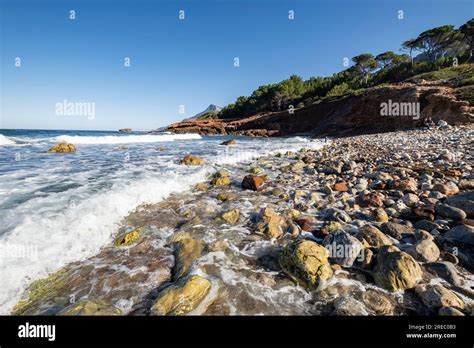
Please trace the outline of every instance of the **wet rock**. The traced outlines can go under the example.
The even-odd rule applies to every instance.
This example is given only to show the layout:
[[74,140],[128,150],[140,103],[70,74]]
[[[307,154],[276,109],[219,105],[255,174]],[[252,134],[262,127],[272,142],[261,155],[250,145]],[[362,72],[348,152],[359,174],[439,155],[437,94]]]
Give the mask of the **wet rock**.
[[438,309],[441,307],[452,307],[460,309],[464,309],[465,305],[464,303],[455,293],[439,284],[433,285],[427,284],[418,285],[415,289],[415,291],[425,305],[431,309]]
[[289,197],[287,193],[283,189],[279,188],[276,188],[271,191],[271,193],[272,195],[282,199],[288,199]]
[[311,232],[315,230],[315,221],[309,218],[305,217],[304,218],[300,218],[295,220],[295,222],[299,225],[302,230],[309,232]]
[[466,225],[460,225],[452,228],[443,235],[444,238],[455,243],[459,243],[463,244],[474,245],[474,227],[473,227]]
[[252,175],[249,175],[245,176],[242,182],[242,188],[245,189],[256,191],[261,191],[265,182],[266,181],[264,177],[260,176]]
[[202,182],[204,183],[199,183],[195,185],[195,188],[197,191],[206,192],[208,191],[210,186],[206,183]]
[[200,276],[194,275],[189,277],[181,279],[178,283],[172,285],[161,292],[153,305],[151,309],[151,315],[184,315],[194,310],[204,299],[210,292],[212,285],[209,280]]
[[173,273],[175,280],[187,274],[190,270],[193,264],[202,254],[204,248],[204,244],[202,240],[198,240],[190,238],[184,238],[174,243],[175,267]]
[[327,208],[323,213],[323,218],[326,220],[336,221],[342,223],[348,223],[352,221],[351,217],[344,211],[339,209],[333,208]]
[[365,315],[363,316],[369,315],[363,303],[349,296],[345,296],[339,298],[335,300],[334,305],[335,308],[332,314],[334,315],[349,316],[360,316]]
[[356,198],[356,204],[357,204],[362,207],[383,207],[383,196],[379,194],[375,193],[366,193],[368,194],[360,193]]
[[211,252],[217,252],[226,250],[229,246],[229,243],[226,241],[228,240],[218,240],[212,243],[208,246],[208,250]]
[[440,261],[442,262],[428,263],[424,265],[427,270],[431,273],[435,275],[444,279],[454,285],[461,286],[462,284],[461,278],[459,276],[454,265],[450,262],[444,261]]
[[460,311],[455,308],[451,307],[441,307],[438,311],[438,315],[441,316],[464,316],[464,314]]
[[197,166],[202,165],[206,162],[201,158],[196,156],[190,155],[186,155],[180,162],[180,164]]
[[433,191],[437,191],[447,196],[450,196],[458,193],[459,192],[459,188],[458,187],[455,183],[451,182],[447,182],[446,184],[437,184],[433,186]]
[[325,281],[332,277],[332,270],[328,261],[328,250],[314,242],[307,240],[296,240],[285,247],[281,252],[279,258],[279,263],[283,271],[295,281],[302,286],[312,288],[317,288]]
[[64,316],[108,316],[123,315],[122,311],[111,304],[105,301],[96,299],[81,299],[75,303],[70,305],[57,314]]
[[341,230],[340,230],[328,235],[323,242],[324,246],[328,249],[331,260],[345,267],[351,267],[360,253],[363,248],[362,243],[357,239],[346,232]]
[[461,220],[466,218],[467,217],[466,213],[462,210],[458,208],[454,207],[444,204],[440,204],[435,206],[436,213],[440,216],[448,218],[455,220]]
[[128,246],[132,244],[138,240],[142,234],[144,230],[142,226],[131,231],[124,234],[120,235],[115,239],[114,244],[116,246]]
[[372,289],[368,289],[367,291],[363,292],[362,297],[364,303],[367,307],[378,315],[393,315],[395,306],[389,296],[380,291]]
[[220,192],[216,197],[218,200],[224,202],[232,200],[236,198],[238,196],[234,193],[230,192]]
[[211,185],[215,186],[216,187],[221,187],[230,185],[231,181],[229,175],[230,177],[230,173],[229,172],[224,170],[220,170],[215,173],[211,181]]
[[412,235],[414,231],[413,230],[413,229],[407,226],[392,222],[387,222],[381,225],[381,231],[390,236],[398,240],[400,240],[408,235]]
[[76,148],[73,144],[65,143],[60,143],[51,147],[48,151],[48,152],[63,153],[72,153],[76,152]]
[[409,289],[414,287],[422,278],[422,270],[416,261],[408,254],[393,246],[384,246],[379,249],[373,273],[374,279],[377,285],[391,291],[396,291],[402,289]]
[[234,209],[229,211],[228,211],[223,214],[222,215],[222,219],[223,219],[230,224],[235,224],[239,220],[240,212],[238,209]]
[[259,225],[261,231],[268,237],[272,239],[281,237],[283,233],[283,228],[285,220],[272,209],[267,207],[267,208],[262,209],[260,216],[261,223]]
[[223,141],[220,145],[234,145],[238,142],[234,139],[230,139],[230,140]]
[[386,245],[392,245],[393,243],[391,239],[389,238],[377,228],[371,225],[366,225],[359,229],[359,230],[355,237],[362,241],[363,240],[367,242],[371,247],[380,247]]

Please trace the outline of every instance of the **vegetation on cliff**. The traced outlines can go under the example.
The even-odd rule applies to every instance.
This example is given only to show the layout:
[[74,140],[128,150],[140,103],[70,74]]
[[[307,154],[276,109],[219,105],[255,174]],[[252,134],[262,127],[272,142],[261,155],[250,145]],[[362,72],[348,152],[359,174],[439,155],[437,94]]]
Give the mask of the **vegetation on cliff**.
[[[434,78],[438,69],[456,66],[463,63],[471,63],[474,43],[474,18],[456,29],[451,25],[442,26],[424,31],[415,38],[403,42],[401,50],[407,53],[399,54],[390,51],[381,53],[375,56],[370,53],[364,53],[352,58],[353,65],[344,70],[329,77],[312,77],[305,81],[299,76],[293,75],[288,79],[272,84],[260,86],[249,96],[241,96],[233,103],[226,106],[219,112],[218,117],[224,119],[241,118],[256,114],[285,110],[291,105],[296,108],[310,105],[324,98],[338,96],[350,93],[357,93],[362,89],[389,83],[396,83],[417,75],[431,72]],[[472,100],[472,90],[467,90],[466,95],[468,100]],[[472,84],[472,68],[470,68],[470,79]],[[456,74],[458,70],[454,69],[449,72]]]

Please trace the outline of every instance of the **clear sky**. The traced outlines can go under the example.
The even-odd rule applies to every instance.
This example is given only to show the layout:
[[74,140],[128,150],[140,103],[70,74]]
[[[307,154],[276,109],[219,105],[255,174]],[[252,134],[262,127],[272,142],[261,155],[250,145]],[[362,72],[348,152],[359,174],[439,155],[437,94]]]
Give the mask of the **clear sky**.
[[[190,116],[205,109],[210,103],[225,106],[241,95],[248,95],[260,85],[276,82],[296,73],[304,78],[330,75],[343,69],[343,58],[366,52],[377,54],[387,50],[399,51],[402,42],[432,27],[448,24],[458,27],[474,16],[473,0],[187,0],[1,0],[1,103],[0,128],[83,129],[114,130],[125,127],[141,130],[153,129]],[[95,117],[56,115],[56,104],[62,101],[95,103]],[[124,57],[130,57],[130,67],[124,67]],[[239,58],[241,67],[234,67],[234,56]],[[179,10],[185,10],[185,20],[179,19]],[[294,20],[288,19],[288,10],[294,10]],[[75,10],[76,19],[69,19],[70,10]],[[21,58],[21,67],[15,67],[16,57]],[[398,19],[398,10],[403,10],[403,20]],[[185,114],[179,114],[180,105],[184,105]]]

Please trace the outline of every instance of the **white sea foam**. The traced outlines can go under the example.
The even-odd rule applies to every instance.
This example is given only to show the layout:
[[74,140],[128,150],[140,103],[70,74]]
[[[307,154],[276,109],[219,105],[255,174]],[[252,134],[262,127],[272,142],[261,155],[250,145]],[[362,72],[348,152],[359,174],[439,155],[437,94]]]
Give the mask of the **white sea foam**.
[[113,136],[75,136],[61,135],[53,138],[53,141],[60,142],[66,142],[76,144],[118,144],[143,143],[168,142],[178,140],[190,140],[201,139],[201,136],[197,134],[161,134],[157,135],[131,135],[123,136],[119,135]]
[[[84,259],[97,253],[102,246],[110,242],[121,218],[125,216],[143,202],[156,202],[173,192],[183,191],[189,188],[192,184],[205,180],[207,170],[203,169],[193,174],[184,176],[170,172],[158,177],[139,180],[130,184],[126,183],[115,185],[107,192],[86,198],[72,209],[68,209],[62,213],[47,217],[36,215],[29,216],[10,233],[4,238],[0,240],[0,271],[2,282],[0,289],[0,314],[8,314],[13,306],[20,298],[23,291],[31,281],[47,276],[49,272],[53,271],[70,262]],[[18,246],[31,247],[23,253],[12,253],[11,249]],[[54,195],[47,199],[54,200]]]
[[5,136],[1,134],[0,135],[0,146],[5,145],[14,145],[16,144],[15,141],[12,140]]

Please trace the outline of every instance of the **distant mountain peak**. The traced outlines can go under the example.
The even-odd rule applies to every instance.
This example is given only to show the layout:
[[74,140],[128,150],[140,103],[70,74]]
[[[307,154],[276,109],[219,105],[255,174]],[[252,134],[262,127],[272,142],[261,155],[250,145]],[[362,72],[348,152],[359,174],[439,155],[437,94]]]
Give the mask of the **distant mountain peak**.
[[198,113],[191,117],[184,119],[183,121],[194,119],[196,119],[208,113],[218,113],[221,109],[222,111],[222,107],[220,107],[214,104],[210,104],[206,109]]

